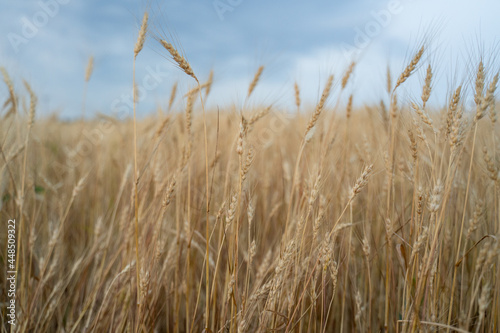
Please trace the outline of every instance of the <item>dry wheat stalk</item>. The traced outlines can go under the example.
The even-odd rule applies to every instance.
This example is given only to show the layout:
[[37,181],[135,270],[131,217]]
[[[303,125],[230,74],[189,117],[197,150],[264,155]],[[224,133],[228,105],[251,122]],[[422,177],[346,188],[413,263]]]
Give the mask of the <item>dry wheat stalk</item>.
[[[134,205],[135,246],[136,264],[137,262],[136,276],[137,305],[141,305],[141,300],[140,273],[142,268],[139,253],[139,209],[138,186],[139,181],[138,166],[137,143],[137,132],[136,107],[138,90],[136,86],[135,75],[135,67],[137,55],[139,54],[143,47],[145,41],[148,23],[148,12],[145,12],[143,18],[141,28],[139,32],[137,41],[134,48],[133,73],[133,118],[134,150]],[[142,307],[139,307],[139,312],[141,311]]]

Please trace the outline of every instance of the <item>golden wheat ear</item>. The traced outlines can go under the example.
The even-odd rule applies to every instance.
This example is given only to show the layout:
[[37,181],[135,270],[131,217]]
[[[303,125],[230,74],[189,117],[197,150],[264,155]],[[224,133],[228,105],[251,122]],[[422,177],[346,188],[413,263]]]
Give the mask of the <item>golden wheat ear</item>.
[[247,99],[248,99],[254,90],[257,85],[259,81],[261,76],[264,69],[264,66],[260,66],[256,72],[252,81],[249,86],[247,95]]
[[145,12],[143,18],[137,41],[135,45],[134,52],[134,58],[136,58],[143,48],[145,42],[147,30],[148,28],[148,19],[149,17],[148,12]]
[[17,113],[17,95],[16,97],[14,86],[12,81],[7,71],[4,67],[0,67],[0,71],[2,74],[4,83],[5,83],[8,89],[9,93],[9,97],[4,104],[4,107],[9,105],[10,104],[11,106],[4,117],[5,118],[6,118],[11,115]]
[[328,79],[320,99],[313,114],[310,119],[305,132],[304,137],[308,139],[308,135],[313,127],[315,126],[317,121],[318,121],[319,117],[325,106],[327,100],[330,95],[334,77],[333,75],[330,75]]
[[179,68],[185,72],[185,73],[193,78],[198,82],[198,80],[193,71],[188,61],[182,56],[180,54],[174,46],[170,43],[163,39],[161,39],[160,42],[163,47],[167,50]]
[[171,90],[170,97],[168,105],[168,111],[170,111],[171,110],[175,100],[177,92],[178,83],[176,82],[175,82]]
[[300,94],[300,90],[299,86],[297,82],[294,83],[294,88],[295,104],[297,108],[297,112],[301,111],[300,110],[301,101]]
[[412,75],[416,68],[423,55],[425,50],[425,46],[422,46],[419,50],[414,56],[411,61],[400,75],[393,90],[394,91],[402,84]]

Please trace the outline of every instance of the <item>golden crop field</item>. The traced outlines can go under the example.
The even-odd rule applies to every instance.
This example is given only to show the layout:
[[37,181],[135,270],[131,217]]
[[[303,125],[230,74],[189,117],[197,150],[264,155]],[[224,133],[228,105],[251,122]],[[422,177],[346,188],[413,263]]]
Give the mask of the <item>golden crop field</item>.
[[[288,88],[294,92],[293,109],[251,100],[267,65],[256,68],[255,77],[249,77],[242,107],[205,107],[214,82],[212,72],[208,78],[198,77],[181,48],[164,36],[153,34],[151,40],[191,82],[191,90],[172,89],[169,106],[148,117],[136,117],[137,102],[134,98],[132,117],[121,118],[102,114],[81,120],[63,121],[54,116],[38,116],[38,96],[28,81],[14,85],[15,71],[1,67],[4,96],[0,127],[0,184],[2,228],[1,237],[2,332],[438,332],[499,332],[500,311],[500,141],[496,97],[498,66],[485,55],[471,60],[467,78],[450,87],[444,106],[429,105],[438,68],[429,60],[427,40],[415,46],[402,71],[387,70],[385,87],[379,103],[354,106],[355,91],[349,84],[357,68],[358,60],[322,82],[316,106],[302,105],[300,80]],[[135,45],[131,45],[130,72],[135,84],[135,66],[149,32],[147,11]],[[412,94],[420,98],[410,99],[401,91],[414,76],[423,77],[423,84]],[[7,295],[12,282],[15,289],[15,309],[13,317]],[[91,85],[94,65],[91,57],[83,81]],[[6,220],[13,221],[15,233],[8,231]],[[14,317],[17,325],[8,325]]]

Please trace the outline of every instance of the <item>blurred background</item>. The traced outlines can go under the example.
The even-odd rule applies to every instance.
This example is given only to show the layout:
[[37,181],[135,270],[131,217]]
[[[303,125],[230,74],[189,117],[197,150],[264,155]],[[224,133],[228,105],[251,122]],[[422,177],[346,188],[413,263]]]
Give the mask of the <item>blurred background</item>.
[[[402,0],[380,1],[371,0],[337,1],[192,0],[188,1],[136,0],[26,0],[20,1],[0,0],[0,65],[7,69],[18,86],[26,78],[39,96],[39,114],[47,115],[55,112],[64,119],[80,118],[85,71],[89,57],[94,56],[94,71],[88,86],[86,114],[90,117],[98,112],[112,115],[119,108],[130,111],[133,50],[144,11],[149,10],[151,31],[175,43],[183,52],[201,81],[207,80],[210,70],[214,69],[214,86],[208,101],[209,107],[233,105],[241,106],[244,102],[249,83],[260,64],[266,67],[249,104],[273,104],[294,109],[293,82],[299,83],[303,103],[312,105],[316,102],[328,75],[333,72],[338,79],[353,59],[358,62],[350,87],[356,105],[377,102],[385,89],[386,72],[388,64],[395,79],[422,42],[428,42],[431,50],[420,66],[432,65],[435,76],[433,106],[443,104],[446,93],[474,71],[480,56],[484,56],[487,63],[495,65],[498,41],[500,2],[496,0],[459,1]],[[177,81],[182,94],[195,84],[176,68],[154,39],[149,36],[146,45],[137,60],[137,81],[143,92],[138,109],[140,115],[153,114],[157,107],[167,105],[172,85]],[[422,84],[425,71],[421,70],[401,91],[401,98],[419,98],[408,94],[413,86]],[[1,99],[6,98],[7,90],[0,88]],[[176,108],[181,108],[183,102],[179,98]]]

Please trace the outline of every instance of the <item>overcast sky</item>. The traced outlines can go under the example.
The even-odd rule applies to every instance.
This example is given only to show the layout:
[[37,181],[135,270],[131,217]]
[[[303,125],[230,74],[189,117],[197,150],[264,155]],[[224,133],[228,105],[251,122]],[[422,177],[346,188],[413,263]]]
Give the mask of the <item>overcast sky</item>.
[[[430,51],[422,64],[431,64],[436,74],[434,103],[442,103],[449,88],[464,79],[464,72],[470,70],[481,54],[489,56],[498,51],[500,0],[393,0],[389,1],[361,0],[348,1],[248,0],[84,0],[0,0],[0,65],[6,68],[14,79],[18,89],[22,89],[22,79],[28,80],[40,97],[39,115],[56,111],[64,118],[78,117],[81,113],[85,69],[89,55],[95,56],[95,69],[88,88],[87,114],[108,113],[126,104],[131,91],[133,49],[144,10],[149,7],[152,29],[181,47],[198,77],[205,81],[211,68],[215,73],[215,84],[208,102],[211,106],[243,103],[249,83],[260,64],[266,66],[262,78],[250,103],[293,106],[293,84],[296,80],[301,88],[302,99],[307,103],[315,103],[327,76],[332,73],[339,77],[353,58],[359,61],[349,89],[358,104],[374,102],[384,93],[386,67],[389,63],[395,75],[404,68],[406,62],[423,40],[430,41]],[[137,82],[146,91],[138,108],[141,114],[155,113],[155,105],[167,105],[172,84],[178,80],[180,92],[186,92],[194,83],[174,67],[152,38],[148,38],[146,46],[137,59]],[[405,97],[416,98],[420,94],[409,88],[421,85],[424,69],[401,91]],[[3,102],[7,92],[2,84],[0,94]],[[497,63],[492,63],[492,71],[498,71]],[[182,108],[182,102],[175,107]]]

